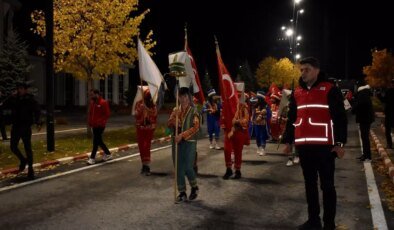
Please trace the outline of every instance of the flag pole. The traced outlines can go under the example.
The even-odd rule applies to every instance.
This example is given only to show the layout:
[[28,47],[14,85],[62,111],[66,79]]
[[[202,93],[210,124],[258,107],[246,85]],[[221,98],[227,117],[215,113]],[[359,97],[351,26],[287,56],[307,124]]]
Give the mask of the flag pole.
[[[219,45],[219,43],[215,34],[214,37],[216,48],[217,58],[220,58],[221,60],[221,55]],[[221,87],[221,90],[223,90],[224,95],[228,95],[226,93],[226,89],[225,87]],[[228,98],[224,97],[224,98],[227,103]],[[220,69],[219,71],[221,71]]]
[[[146,105],[145,104],[144,92],[143,87],[143,83],[141,77],[140,78],[140,83],[141,87],[140,88],[142,97],[142,101],[145,108]],[[145,115],[145,111],[143,111],[144,126],[146,125],[146,121],[145,117],[146,119]]]
[[[225,96],[220,98],[222,99],[222,109],[224,114],[228,114],[229,113],[225,112],[224,111],[227,111],[228,98],[226,98],[227,92],[226,88],[224,87],[223,86],[221,82],[219,82],[219,86],[221,91],[224,91],[220,93]],[[216,35],[214,35],[214,39],[216,48],[216,51],[218,62],[220,57],[221,60],[221,55],[218,41]],[[225,126],[224,132],[225,130],[225,136],[226,134],[226,129],[228,129],[229,128]],[[219,69],[219,76],[220,74],[221,70]],[[223,122],[226,124],[226,121]],[[218,64],[219,67],[220,68],[220,67]]]
[[[142,87],[140,87],[142,99],[143,105],[145,106],[144,92],[143,87],[143,83],[142,78],[140,73],[140,86]],[[143,112],[144,123],[144,127],[146,124],[145,117],[145,113]],[[139,37],[138,40],[140,40]]]
[[[178,62],[175,59],[174,62],[170,64],[169,69],[170,67],[170,71],[169,75],[176,78],[176,111],[175,132],[175,137],[179,136],[178,135],[178,129],[179,123],[178,119],[179,115],[179,83],[178,78],[187,76],[185,67],[184,63]],[[179,148],[178,147],[178,143],[176,143],[174,138],[175,149],[174,158],[175,171],[174,174],[174,203],[176,203],[177,193],[177,185],[178,157],[178,152]]]
[[[174,138],[175,150],[175,164],[174,183],[174,202],[176,202],[177,194],[177,183],[178,159],[178,143],[175,142],[175,140]],[[179,83],[177,78],[176,83],[176,89],[177,87],[176,94],[176,113],[175,132],[175,138],[178,136],[178,129],[179,123],[178,119],[179,113]]]
[[188,41],[187,28],[187,22],[185,22],[184,33],[185,31],[185,41],[184,50],[187,51],[187,49],[188,43],[187,45]]

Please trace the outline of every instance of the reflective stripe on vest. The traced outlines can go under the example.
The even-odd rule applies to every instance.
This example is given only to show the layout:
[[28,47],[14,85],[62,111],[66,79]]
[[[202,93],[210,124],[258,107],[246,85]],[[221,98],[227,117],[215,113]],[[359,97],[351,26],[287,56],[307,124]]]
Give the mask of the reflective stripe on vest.
[[310,108],[327,108],[328,110],[329,106],[328,105],[316,104],[312,104],[310,105],[306,105],[298,106],[297,109]]

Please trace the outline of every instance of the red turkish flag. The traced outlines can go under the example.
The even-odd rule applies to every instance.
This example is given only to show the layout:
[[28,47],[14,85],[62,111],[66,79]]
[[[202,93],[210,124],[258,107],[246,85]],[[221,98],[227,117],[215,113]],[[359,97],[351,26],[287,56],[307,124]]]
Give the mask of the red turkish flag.
[[223,62],[218,45],[217,46],[217,59],[218,65],[219,81],[222,104],[221,123],[224,127],[225,131],[229,132],[232,127],[232,120],[234,117],[237,107],[239,100],[237,91],[234,86],[232,79],[228,71]]
[[196,64],[194,60],[193,56],[189,47],[188,48],[188,44],[186,41],[185,48],[187,53],[191,61],[191,63],[194,75],[195,81],[197,83],[199,90],[199,91],[194,93],[194,95],[197,99],[199,103],[199,104],[203,105],[205,101],[205,99],[202,87],[200,81],[199,75],[197,69]]

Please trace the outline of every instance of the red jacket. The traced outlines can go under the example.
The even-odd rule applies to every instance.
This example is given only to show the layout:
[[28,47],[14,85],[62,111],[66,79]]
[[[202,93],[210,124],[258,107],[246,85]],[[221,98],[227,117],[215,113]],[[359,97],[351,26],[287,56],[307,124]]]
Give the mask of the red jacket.
[[97,101],[91,100],[89,110],[89,123],[90,127],[95,128],[100,127],[104,128],[110,115],[110,109],[108,104],[106,100],[105,100],[101,97],[99,97]]
[[333,145],[334,143],[333,122],[330,114],[328,102],[328,93],[331,89],[333,85],[327,82],[322,82],[312,87],[310,90],[299,87],[294,91],[294,96],[297,106],[297,119],[294,123],[295,129],[295,145]]

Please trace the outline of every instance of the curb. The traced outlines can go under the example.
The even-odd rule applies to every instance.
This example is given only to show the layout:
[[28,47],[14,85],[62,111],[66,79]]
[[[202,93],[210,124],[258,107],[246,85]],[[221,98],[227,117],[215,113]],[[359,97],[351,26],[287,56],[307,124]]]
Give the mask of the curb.
[[[36,169],[45,168],[50,166],[59,165],[65,164],[80,160],[88,159],[89,155],[90,157],[91,152],[87,152],[71,157],[66,157],[54,160],[50,160],[38,163],[33,164],[33,168]],[[131,149],[138,147],[138,143],[132,143],[134,144],[129,144],[109,149],[110,152],[113,153],[125,151]],[[0,176],[6,175],[9,174],[16,174],[20,173],[18,167],[13,167],[15,168],[4,169],[0,171]],[[151,144],[158,143],[162,143],[170,141],[170,136],[166,136],[168,137],[164,137],[157,139],[152,140]],[[102,156],[104,154],[102,150],[101,150],[97,152],[97,154]]]
[[383,146],[380,142],[379,138],[377,136],[374,132],[375,131],[370,130],[370,134],[375,144],[379,154],[383,159],[384,164],[385,166],[388,170],[388,174],[392,182],[394,183],[394,165],[389,157],[387,152],[383,147]]

